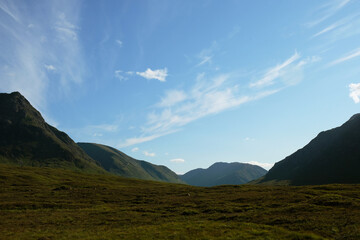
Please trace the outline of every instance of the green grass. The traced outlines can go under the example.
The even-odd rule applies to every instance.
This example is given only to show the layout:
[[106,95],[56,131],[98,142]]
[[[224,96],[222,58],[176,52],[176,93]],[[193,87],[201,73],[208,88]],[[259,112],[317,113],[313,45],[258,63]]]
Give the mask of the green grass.
[[360,185],[332,185],[299,187],[242,185],[238,186],[222,186],[210,188],[193,187],[185,185],[127,179],[121,177],[78,173],[59,169],[22,167],[0,165],[0,239],[35,239],[39,240],[52,239],[360,239]]

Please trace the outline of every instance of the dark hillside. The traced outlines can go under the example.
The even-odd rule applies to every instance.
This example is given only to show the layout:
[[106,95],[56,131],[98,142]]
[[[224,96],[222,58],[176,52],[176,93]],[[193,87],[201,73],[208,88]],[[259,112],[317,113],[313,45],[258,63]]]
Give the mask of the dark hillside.
[[269,182],[286,181],[293,185],[308,185],[338,183],[360,183],[360,114],[356,114],[341,126],[321,133],[308,144],[304,147],[274,165],[274,166],[263,179],[258,182],[262,183]]
[[192,170],[181,176],[180,176],[182,180],[191,185],[198,186],[202,186],[206,187],[220,185],[230,184],[234,185],[239,184],[243,184],[263,176],[265,175],[267,171],[261,167],[249,164],[241,163],[229,163],[219,162],[214,164],[207,169],[196,169]]
[[34,166],[41,166],[58,167],[91,172],[106,172],[79,147],[76,144],[66,133],[60,131],[46,123],[39,112],[18,92],[14,92],[10,94],[0,93],[0,162],[4,163]]
[[91,157],[100,163],[103,168],[109,172],[120,176],[127,177],[142,179],[147,180],[152,180],[169,182],[178,183],[182,183],[182,182],[177,175],[165,166],[161,166],[155,165],[145,161],[137,160],[129,156],[118,150],[111,147],[99,144],[89,143],[78,143],[79,146]]

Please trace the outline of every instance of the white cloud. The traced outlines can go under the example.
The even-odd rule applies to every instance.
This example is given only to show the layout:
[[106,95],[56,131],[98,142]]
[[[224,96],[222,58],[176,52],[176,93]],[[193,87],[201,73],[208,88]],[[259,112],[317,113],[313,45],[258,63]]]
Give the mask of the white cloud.
[[252,165],[256,165],[261,167],[267,170],[268,170],[274,166],[274,163],[264,163],[255,161],[252,161],[248,162],[244,162]]
[[255,87],[259,88],[267,86],[274,84],[274,80],[278,78],[286,76],[294,70],[296,70],[294,68],[290,68],[291,64],[293,63],[300,58],[300,56],[296,51],[295,54],[288,59],[282,63],[268,70],[261,79],[249,85],[251,88]]
[[123,42],[120,40],[116,40],[116,42],[121,48],[123,46]]
[[131,149],[132,152],[135,152],[139,151],[139,148],[137,147]]
[[338,27],[340,25],[338,24],[333,24],[329,26],[320,31],[312,36],[314,38],[326,33]]
[[[224,111],[235,108],[245,103],[261,99],[276,93],[289,86],[293,85],[302,80],[302,70],[305,65],[309,63],[313,63],[322,60],[316,56],[306,58],[299,61],[300,55],[295,52],[295,54],[282,63],[267,71],[263,79],[251,85],[259,87],[249,90],[249,85],[241,86],[237,84],[239,82],[238,75],[229,73],[227,74],[219,74],[208,78],[205,73],[198,74],[195,80],[195,84],[186,90],[174,89],[165,91],[164,95],[157,104],[154,105],[156,108],[149,112],[147,117],[147,121],[141,128],[141,137],[128,138],[118,146],[123,147],[129,146],[153,140],[160,137],[179,131],[184,126],[192,122],[210,115],[217,114]],[[276,86],[268,87],[274,84],[275,78],[282,78]],[[248,91],[248,95],[243,93]]]
[[315,34],[311,37],[313,38],[326,34],[328,38],[328,41],[333,42],[356,35],[360,34],[360,16],[359,12],[354,14],[350,14],[345,17],[326,27]]
[[142,129],[143,135],[144,136],[126,139],[124,143],[120,144],[120,147],[124,147],[150,141],[165,135],[179,131],[181,127],[186,125],[196,120],[212,114],[216,114],[235,107],[247,102],[252,101],[268,96],[277,92],[278,90],[272,90],[262,91],[252,96],[243,96],[238,93],[238,86],[225,86],[231,75],[221,75],[208,79],[202,74],[197,77],[197,83],[186,93],[187,97],[185,100],[172,104],[171,106],[160,103],[156,105],[164,105],[159,111],[152,112],[148,114],[148,119],[146,124]]
[[244,141],[250,142],[248,141],[254,141],[255,139],[249,137],[245,137],[247,138],[244,138]]
[[329,1],[328,1],[323,5],[318,8],[317,11],[318,12],[320,16],[318,19],[308,23],[307,26],[309,27],[313,27],[323,22],[335,14],[341,9],[347,5],[351,0],[331,0]]
[[118,145],[119,148],[131,146],[137,144],[143,143],[144,142],[151,141],[158,138],[175,132],[174,130],[172,131],[170,131],[162,133],[158,133],[147,135],[146,136],[142,135],[143,136],[137,137],[129,138],[119,144]]
[[164,82],[166,81],[166,77],[168,76],[167,72],[167,68],[162,69],[152,70],[149,68],[144,72],[136,72],[136,74],[143,77],[147,79],[156,79],[162,82]]
[[[79,12],[81,8],[77,1],[69,1],[65,3],[49,2],[49,4],[41,5],[41,9],[31,3],[26,1],[21,3],[16,1],[0,1],[0,13],[5,12],[0,20],[0,32],[4,33],[0,39],[0,60],[7,64],[0,69],[0,91],[8,92],[15,91],[20,91],[43,115],[46,111],[47,107],[47,97],[51,95],[56,95],[59,97],[70,97],[72,91],[82,83],[84,71],[84,63],[77,36],[79,29],[77,25],[79,21]],[[51,94],[47,92],[52,89]]]
[[201,61],[197,64],[197,68],[198,67],[205,64],[206,63],[211,63],[212,57],[213,56],[202,56],[200,57]]
[[183,101],[187,99],[186,93],[182,92],[184,91],[176,90],[171,90],[166,92],[164,97],[162,98],[160,103],[157,104],[157,107],[170,107]]
[[211,63],[213,58],[214,52],[218,45],[216,41],[214,41],[209,48],[206,48],[201,51],[197,56],[197,58],[201,61],[194,67],[198,67],[203,65],[207,63]]
[[51,71],[55,71],[57,69],[52,65],[47,65],[45,64],[44,66],[47,70]]
[[181,158],[177,158],[175,159],[171,159],[170,162],[179,163],[184,163],[185,161],[185,160]]
[[125,80],[129,79],[128,78],[124,76],[123,75],[122,73],[124,72],[121,70],[116,70],[114,73],[115,77],[122,81]]
[[360,56],[360,48],[359,48],[357,49],[356,49],[349,53],[345,56],[338,59],[330,63],[329,66],[331,66],[347,61]]
[[349,85],[349,89],[350,91],[349,96],[352,98],[355,103],[359,103],[360,101],[360,83],[352,83]]
[[58,36],[61,40],[66,42],[70,39],[75,41],[78,40],[77,33],[78,27],[69,21],[65,13],[64,14],[63,12],[58,15],[58,19],[54,27],[59,34]]
[[0,1],[0,9],[13,19],[15,21],[18,23],[21,23],[20,19],[19,14],[16,7],[12,1]]
[[147,151],[145,151],[142,153],[146,156],[150,157],[154,157],[157,155],[155,153],[151,153]]

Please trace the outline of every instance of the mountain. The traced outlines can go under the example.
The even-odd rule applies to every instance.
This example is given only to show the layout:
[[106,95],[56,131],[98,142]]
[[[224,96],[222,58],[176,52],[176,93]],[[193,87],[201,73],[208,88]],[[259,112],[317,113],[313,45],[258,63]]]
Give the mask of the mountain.
[[14,92],[10,94],[0,93],[0,163],[5,163],[9,164],[33,166],[42,166],[63,168],[87,172],[102,173],[106,172],[91,158],[65,133],[58,130],[45,122],[41,114],[18,92]]
[[219,162],[214,164],[207,169],[198,169],[192,170],[181,176],[180,177],[182,180],[190,185],[197,186],[202,186],[207,187],[219,185],[232,184],[232,185],[243,184],[263,176],[268,172],[266,170],[258,166],[253,165],[244,163],[236,163],[238,162],[229,163]]
[[321,133],[308,144],[283,160],[275,164],[273,168],[261,179],[257,183],[284,183],[292,185],[312,185],[338,183],[360,183],[360,114],[356,114],[341,126]]
[[103,168],[109,172],[120,176],[148,180],[162,181],[169,182],[178,183],[182,183],[182,182],[177,175],[165,166],[161,166],[155,165],[145,161],[137,160],[131,157],[116,149],[103,145],[91,143],[78,143],[79,146],[92,158],[99,162]]

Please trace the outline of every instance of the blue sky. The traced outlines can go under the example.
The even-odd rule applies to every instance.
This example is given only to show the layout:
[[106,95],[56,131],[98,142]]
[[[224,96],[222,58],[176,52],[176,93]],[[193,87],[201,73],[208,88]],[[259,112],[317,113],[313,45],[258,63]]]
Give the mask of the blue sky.
[[155,1],[40,1],[0,1],[0,92],[20,91],[38,109],[49,123],[66,132],[76,141],[101,143],[112,146],[136,158],[167,166],[179,174],[200,167],[205,168],[218,161],[256,163],[267,168],[305,145],[321,131],[338,126],[359,111],[360,85],[360,2],[354,0],[250,1]]

